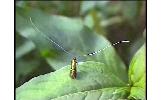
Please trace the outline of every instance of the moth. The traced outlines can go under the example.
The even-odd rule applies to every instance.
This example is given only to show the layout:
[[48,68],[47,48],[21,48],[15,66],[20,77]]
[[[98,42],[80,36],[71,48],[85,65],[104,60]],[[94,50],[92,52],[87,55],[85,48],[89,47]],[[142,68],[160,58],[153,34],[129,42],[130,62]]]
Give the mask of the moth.
[[70,77],[73,79],[76,79],[77,75],[77,61],[76,57],[74,57],[71,62]]
[[[43,33],[43,32],[38,29],[38,28],[33,22],[30,16],[30,21],[33,27],[36,31],[40,33],[47,39],[52,43],[58,47],[66,53],[69,54],[71,53],[66,50],[52,39],[48,36],[44,34]],[[77,59],[75,56],[71,61],[70,76],[72,79],[76,79],[77,77]],[[107,46],[97,51],[83,55],[84,56],[92,56],[101,52],[102,51],[103,51],[109,47],[111,47],[111,45],[107,45]],[[122,41],[119,41],[112,44],[114,46],[121,43],[127,43],[131,41],[125,40]]]

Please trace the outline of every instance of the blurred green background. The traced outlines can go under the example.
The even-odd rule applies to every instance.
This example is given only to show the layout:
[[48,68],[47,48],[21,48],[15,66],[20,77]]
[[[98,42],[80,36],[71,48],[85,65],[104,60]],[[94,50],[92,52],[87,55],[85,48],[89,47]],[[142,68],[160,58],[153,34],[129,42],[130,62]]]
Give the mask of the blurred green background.
[[[102,35],[112,43],[122,40],[129,40],[131,41],[131,45],[127,45],[123,44],[116,46],[115,45],[116,50],[120,57],[126,65],[127,67],[130,63],[130,61],[135,52],[136,52],[145,41],[146,35],[145,29],[146,25],[146,2],[144,1],[16,1],[16,7],[24,8],[27,12],[31,8],[39,9],[43,12],[50,14],[56,15],[60,15],[72,18],[81,18],[85,25],[97,33]],[[16,35],[16,87],[18,87],[32,78],[52,71],[55,71],[46,61],[44,57],[37,49],[32,41],[20,35],[20,34],[17,30]],[[17,13],[17,8],[16,11]]]

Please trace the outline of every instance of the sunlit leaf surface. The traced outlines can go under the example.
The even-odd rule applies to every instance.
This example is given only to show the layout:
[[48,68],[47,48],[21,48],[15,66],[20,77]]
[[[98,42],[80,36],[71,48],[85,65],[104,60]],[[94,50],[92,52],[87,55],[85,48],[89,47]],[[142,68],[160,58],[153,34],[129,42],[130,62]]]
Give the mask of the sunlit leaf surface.
[[146,61],[146,58],[145,53],[146,55],[145,49],[145,45],[143,45],[138,51],[133,58],[130,65],[129,73],[129,77],[130,85],[132,86],[131,89],[129,98],[141,99],[145,99],[145,92],[146,78],[145,80],[146,76],[146,63],[145,65]]
[[97,62],[88,61],[78,65],[78,74],[76,79],[71,79],[70,75],[69,77],[70,66],[67,66],[60,69],[54,72],[52,72],[48,74],[39,76],[32,79],[16,89],[16,100],[48,100],[52,99],[57,100],[84,100],[89,98],[93,98],[94,100],[98,100],[98,98],[101,98],[101,100],[113,99],[126,98],[129,92],[126,83],[120,79],[108,69],[108,68],[105,64]]

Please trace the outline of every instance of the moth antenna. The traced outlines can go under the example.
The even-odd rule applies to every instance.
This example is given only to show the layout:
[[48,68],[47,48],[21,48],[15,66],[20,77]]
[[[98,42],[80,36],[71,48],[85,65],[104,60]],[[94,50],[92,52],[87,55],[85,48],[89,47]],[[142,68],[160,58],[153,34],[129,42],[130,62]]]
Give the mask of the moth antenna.
[[44,35],[44,33],[41,33],[43,32],[39,30],[37,26],[36,26],[32,20],[31,16],[30,19],[30,21],[34,29],[40,33],[47,39],[51,42],[53,43],[66,53],[71,55],[71,53],[66,50],[61,46],[53,40],[48,36]]
[[90,53],[82,55],[84,56],[92,56],[101,52],[105,50],[113,45],[114,46],[121,43],[129,43],[131,41],[125,40],[121,41],[119,41],[114,43],[111,45],[109,45],[105,47],[104,48],[97,51]]

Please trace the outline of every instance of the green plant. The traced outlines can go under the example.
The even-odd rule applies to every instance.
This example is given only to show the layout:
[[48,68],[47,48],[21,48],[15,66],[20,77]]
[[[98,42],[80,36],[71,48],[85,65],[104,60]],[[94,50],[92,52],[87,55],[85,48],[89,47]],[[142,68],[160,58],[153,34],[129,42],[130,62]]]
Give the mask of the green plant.
[[[38,10],[33,10],[25,11],[25,9],[19,8],[17,6],[16,21],[16,28],[18,32],[22,36],[27,38],[33,41],[33,42],[39,50],[41,54],[47,61],[56,71],[43,75],[41,75],[32,79],[16,89],[16,99],[19,100],[81,100],[85,100],[83,99],[92,100],[98,100],[100,97],[100,100],[115,99],[145,99],[145,45],[142,46],[133,58],[129,67],[128,74],[126,68],[126,67],[122,61],[116,53],[113,47],[111,47],[103,52],[95,56],[91,57],[83,58],[85,61],[77,66],[78,70],[78,75],[76,79],[71,79],[69,76],[70,70],[70,66],[69,64],[72,57],[68,55],[63,51],[62,51],[55,45],[53,50],[51,43],[44,38],[41,34],[45,34],[53,38],[55,38],[56,42],[61,43],[69,52],[78,56],[87,53],[91,52],[91,50],[98,50],[111,43],[102,36],[97,34],[87,27],[86,27],[81,19],[71,19],[66,17],[60,16],[55,16],[46,14]],[[41,31],[41,32],[35,30],[31,24],[30,19],[31,17],[33,21]],[[60,40],[64,40],[64,42],[60,42]]]

